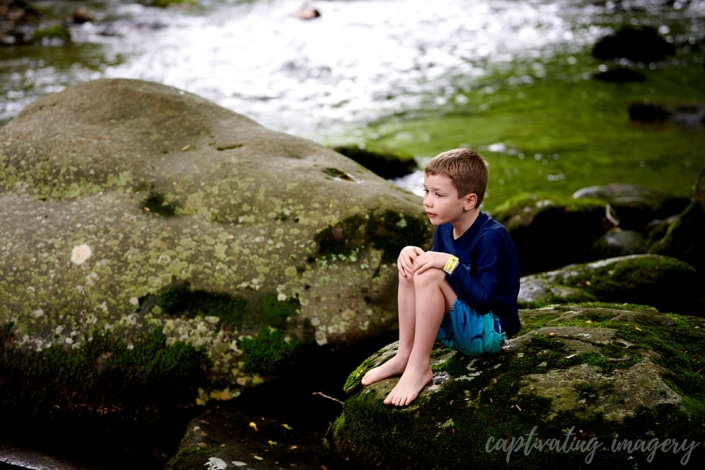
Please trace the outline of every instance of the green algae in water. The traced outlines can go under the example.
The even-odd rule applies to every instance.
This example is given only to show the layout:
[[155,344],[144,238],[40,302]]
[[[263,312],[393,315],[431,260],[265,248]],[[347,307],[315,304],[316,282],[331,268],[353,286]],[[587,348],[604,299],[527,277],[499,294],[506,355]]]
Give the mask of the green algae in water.
[[[484,80],[462,95],[464,104],[413,116],[409,115],[381,120],[366,129],[367,140],[370,144],[397,148],[421,157],[431,157],[450,148],[465,146],[477,149],[490,163],[490,182],[483,207],[490,212],[512,196],[523,192],[567,196],[584,187],[618,182],[646,186],[677,196],[692,197],[697,176],[705,165],[702,149],[705,145],[705,130],[671,122],[647,124],[629,121],[628,109],[631,102],[646,101],[672,106],[689,103],[705,103],[705,75],[702,71],[703,52],[682,52],[670,62],[659,63],[652,67],[635,67],[646,76],[646,82],[615,84],[591,79],[601,64],[586,52],[574,55],[558,54],[542,63],[515,64],[510,71],[490,70]],[[534,64],[546,71],[538,76],[530,70]]]

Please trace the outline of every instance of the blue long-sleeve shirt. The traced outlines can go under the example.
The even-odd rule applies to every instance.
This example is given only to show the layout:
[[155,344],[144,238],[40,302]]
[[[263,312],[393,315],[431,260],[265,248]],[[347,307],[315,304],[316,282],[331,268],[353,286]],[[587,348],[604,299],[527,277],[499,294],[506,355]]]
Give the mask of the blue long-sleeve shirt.
[[445,276],[459,298],[478,313],[483,314],[491,311],[499,317],[503,329],[509,338],[520,330],[520,324],[517,303],[520,281],[520,273],[516,249],[505,227],[482,210],[469,229],[457,240],[453,240],[453,227],[449,223],[438,226],[434,235],[433,251],[449,253],[459,258],[459,264],[451,275]]

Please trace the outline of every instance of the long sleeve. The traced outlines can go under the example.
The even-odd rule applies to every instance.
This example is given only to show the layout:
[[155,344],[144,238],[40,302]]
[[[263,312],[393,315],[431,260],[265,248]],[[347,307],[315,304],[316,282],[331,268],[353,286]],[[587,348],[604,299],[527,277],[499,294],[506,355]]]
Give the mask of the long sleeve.
[[492,311],[499,317],[506,332],[510,335],[518,331],[520,325],[518,316],[517,299],[519,288],[519,270],[517,256],[513,243],[504,227],[486,214],[482,212],[467,232],[457,240],[452,239],[452,226],[448,225],[439,226],[435,234],[433,250],[453,254],[461,261],[452,274],[447,276],[448,281],[460,299],[480,314]]

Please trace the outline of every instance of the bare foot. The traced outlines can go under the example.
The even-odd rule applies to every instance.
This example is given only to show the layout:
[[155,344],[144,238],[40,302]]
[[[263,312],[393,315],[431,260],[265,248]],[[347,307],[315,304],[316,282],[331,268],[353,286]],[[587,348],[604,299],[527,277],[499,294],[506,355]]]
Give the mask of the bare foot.
[[418,395],[428,382],[432,381],[433,375],[431,368],[429,366],[420,372],[413,371],[407,368],[397,384],[385,399],[384,403],[388,405],[403,406],[409,405]]
[[403,374],[407,361],[396,356],[381,365],[368,371],[363,377],[361,381],[362,385],[368,385],[383,379]]

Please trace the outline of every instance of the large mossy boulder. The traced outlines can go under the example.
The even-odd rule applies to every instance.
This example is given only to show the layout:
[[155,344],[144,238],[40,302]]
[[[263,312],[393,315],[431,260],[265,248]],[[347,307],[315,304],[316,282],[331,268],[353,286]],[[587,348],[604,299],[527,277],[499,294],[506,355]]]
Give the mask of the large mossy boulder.
[[520,306],[527,308],[534,308],[559,303],[568,303],[598,301],[640,304],[652,306],[660,310],[701,316],[705,316],[705,312],[697,300],[702,294],[698,276],[694,268],[686,262],[667,256],[641,254],[607,259],[589,263],[571,265],[555,270],[522,277],[518,299]]
[[[349,159],[314,142],[269,130],[245,117],[184,91],[150,82],[119,79],[87,82],[35,101],[0,131],[0,325],[9,325],[6,348],[42,351],[55,347],[76,349],[105,333],[131,347],[144,332],[160,331],[168,345],[178,342],[203,350],[211,362],[200,398],[209,400],[208,388],[217,388],[216,397],[227,398],[274,375],[300,352],[341,347],[387,330],[395,326],[396,255],[407,244],[426,245],[432,235],[417,197],[393,185]],[[103,371],[117,355],[106,352],[92,367]]]
[[602,201],[605,205],[605,214],[610,222],[624,230],[631,230],[638,231],[643,233],[654,220],[667,219],[682,212],[691,203],[689,198],[670,196],[652,188],[637,185],[612,183],[607,185],[585,187],[573,193],[572,198],[577,199],[596,199]]
[[593,47],[592,54],[596,59],[610,60],[626,59],[633,62],[651,63],[661,61],[674,54],[676,50],[675,46],[660,35],[656,29],[650,26],[636,27],[626,26],[612,34],[601,38]]
[[545,271],[569,264],[590,261],[601,258],[593,253],[593,245],[597,239],[605,233],[609,223],[605,217],[605,205],[602,201],[595,199],[550,198],[542,195],[521,195],[504,203],[493,212],[493,217],[499,221],[506,227],[512,238],[517,249],[522,275]]
[[668,196],[658,191],[636,185],[620,184],[612,184],[604,186],[587,187],[575,192],[571,197],[551,197],[539,194],[523,194],[509,200],[493,211],[493,217],[503,223],[508,230],[517,248],[522,276],[557,269],[566,265],[647,252],[660,227],[667,227],[670,221],[687,207],[690,201],[686,198]]
[[437,344],[431,358],[435,378],[411,405],[403,409],[384,405],[382,401],[398,380],[392,377],[363,388],[359,381],[366,371],[388,359],[395,353],[395,342],[368,358],[349,376],[345,388],[350,394],[334,427],[333,440],[337,451],[361,468],[432,468],[439,469],[478,468],[594,468],[626,469],[687,467],[700,469],[705,463],[705,379],[702,374],[705,349],[705,319],[661,313],[654,310],[605,304],[599,305],[568,305],[521,311],[523,331],[495,356],[471,358]]

